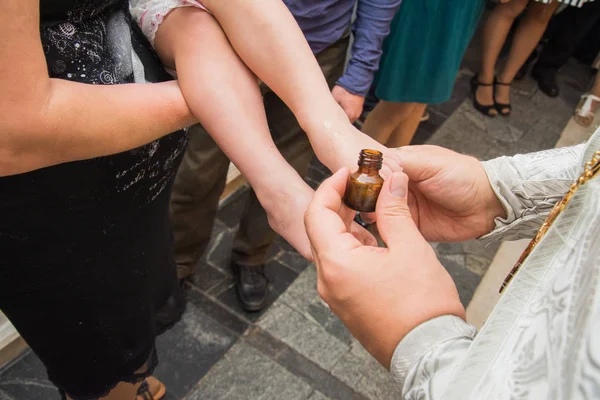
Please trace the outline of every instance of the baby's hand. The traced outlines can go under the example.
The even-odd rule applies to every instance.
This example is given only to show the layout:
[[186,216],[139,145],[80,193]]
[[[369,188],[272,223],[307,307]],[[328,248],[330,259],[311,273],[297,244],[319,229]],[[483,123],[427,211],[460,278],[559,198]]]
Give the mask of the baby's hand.
[[298,177],[297,182],[289,182],[272,189],[267,190],[268,193],[259,193],[257,190],[257,195],[267,214],[269,223],[272,229],[280,235],[305,258],[312,261],[312,254],[310,245],[303,221],[304,215],[312,199],[314,192],[311,188]]

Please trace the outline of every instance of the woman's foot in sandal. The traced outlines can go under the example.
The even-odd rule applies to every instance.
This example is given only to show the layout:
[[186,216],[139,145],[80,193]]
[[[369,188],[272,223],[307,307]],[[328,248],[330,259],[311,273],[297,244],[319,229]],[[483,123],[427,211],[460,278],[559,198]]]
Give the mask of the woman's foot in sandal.
[[512,83],[508,83],[502,82],[495,78],[494,83],[494,100],[495,106],[499,114],[503,116],[509,116],[512,110],[512,106],[510,102],[510,91]]
[[473,105],[476,110],[488,117],[495,117],[498,112],[495,106],[494,99],[494,90],[493,83],[488,83],[480,82],[478,73],[471,80],[471,90],[473,97]]
[[166,389],[164,385],[158,380],[154,377],[150,376],[143,381],[137,393],[136,400],[159,400],[163,398],[166,393]]
[[593,123],[596,111],[600,108],[600,97],[590,94],[584,94],[578,104],[575,111],[574,118],[575,122],[584,127],[589,127]]

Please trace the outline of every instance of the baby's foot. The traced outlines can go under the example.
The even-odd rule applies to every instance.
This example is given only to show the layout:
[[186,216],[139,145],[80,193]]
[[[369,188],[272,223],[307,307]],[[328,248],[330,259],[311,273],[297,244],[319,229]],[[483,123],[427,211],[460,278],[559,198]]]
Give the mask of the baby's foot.
[[304,215],[312,199],[314,192],[311,188],[298,177],[298,182],[294,182],[288,183],[279,187],[270,193],[266,193],[261,196],[257,194],[263,206],[267,213],[269,224],[273,230],[280,235],[305,258],[312,261],[312,253],[310,243],[304,225]]

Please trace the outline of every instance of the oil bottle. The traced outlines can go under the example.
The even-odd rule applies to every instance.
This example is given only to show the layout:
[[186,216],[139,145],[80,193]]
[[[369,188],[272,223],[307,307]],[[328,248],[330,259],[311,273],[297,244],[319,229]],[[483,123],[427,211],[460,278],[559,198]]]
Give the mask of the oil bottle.
[[383,154],[379,151],[367,149],[363,149],[360,153],[358,161],[358,169],[349,176],[343,200],[348,207],[359,212],[371,212],[375,211],[376,203],[384,181],[379,172],[382,166],[383,158]]

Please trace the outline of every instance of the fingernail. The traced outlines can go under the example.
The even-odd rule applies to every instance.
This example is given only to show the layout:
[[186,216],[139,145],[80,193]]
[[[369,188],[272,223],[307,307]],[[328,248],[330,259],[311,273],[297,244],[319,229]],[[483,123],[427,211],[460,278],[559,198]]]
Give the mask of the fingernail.
[[390,189],[392,196],[402,198],[406,197],[407,193],[407,189],[406,184],[402,175],[400,174],[393,174],[391,178]]

